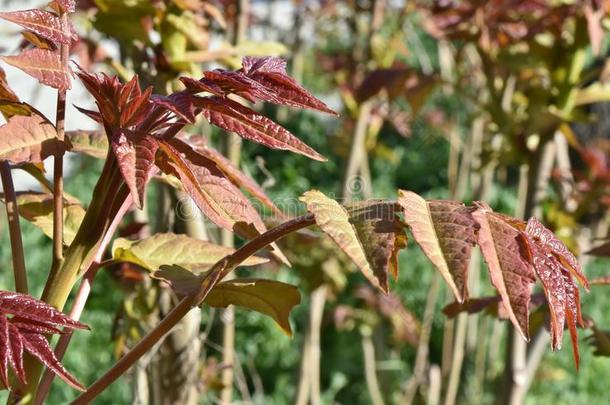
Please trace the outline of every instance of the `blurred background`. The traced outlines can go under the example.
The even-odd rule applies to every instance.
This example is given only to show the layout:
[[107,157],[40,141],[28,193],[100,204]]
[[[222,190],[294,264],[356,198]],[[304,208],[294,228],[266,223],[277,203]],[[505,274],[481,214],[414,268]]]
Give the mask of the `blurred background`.
[[[244,55],[272,55],[286,58],[290,75],[339,113],[339,117],[266,105],[256,106],[329,159],[323,163],[236,139],[202,122],[190,129],[229,156],[290,216],[304,210],[295,198],[313,187],[344,201],[374,198],[394,199],[398,188],[414,191],[429,199],[484,200],[496,211],[523,218],[538,216],[579,256],[588,277],[599,281],[582,297],[587,329],[580,331],[581,365],[577,373],[567,339],[564,350],[552,353],[546,329],[548,314],[544,301],[531,308],[532,343],[519,353],[510,325],[494,305],[471,305],[472,314],[442,311],[453,299],[427,260],[412,243],[400,254],[400,274],[387,297],[372,289],[347,258],[331,242],[312,233],[294,234],[279,243],[293,264],[292,270],[277,264],[239,270],[240,275],[263,275],[298,285],[303,298],[290,317],[294,336],[288,337],[271,320],[253,312],[203,308],[96,400],[99,404],[239,403],[260,404],[557,403],[606,403],[610,366],[610,300],[603,278],[609,272],[610,128],[609,2],[602,0],[395,1],[391,0],[314,1],[278,0],[80,0],[72,21],[81,38],[72,48],[72,58],[86,69],[118,75],[124,82],[134,74],[161,95],[180,88],[179,76],[201,77],[204,71],[219,67],[237,69]],[[91,383],[164,315],[172,303],[171,293],[133,265],[115,265],[99,272],[82,319],[94,333],[76,333],[63,364],[82,381]],[[180,194],[162,182],[152,182],[145,211],[132,212],[121,229],[122,235],[140,237],[169,230],[219,242],[223,236]],[[33,295],[40,295],[51,262],[51,241],[38,228],[21,221]],[[74,155],[66,167],[66,191],[87,204],[103,163],[98,158]],[[56,94],[21,72],[2,63],[14,92],[53,119]],[[68,95],[67,130],[96,129],[95,123],[71,106],[95,107],[77,79]],[[5,215],[0,216],[0,289],[12,289],[11,259]],[[474,298],[494,295],[485,267],[476,252],[468,280]],[[7,56],[28,45],[15,25],[0,22],[0,52]],[[47,403],[67,403],[77,392],[56,383]],[[42,6],[39,2],[3,0],[2,11]],[[18,190],[37,189],[25,172],[15,177]],[[510,378],[520,371],[524,384],[516,388]],[[234,340],[226,338],[234,323]],[[267,214],[270,225],[279,219]],[[522,359],[523,371],[514,367]]]

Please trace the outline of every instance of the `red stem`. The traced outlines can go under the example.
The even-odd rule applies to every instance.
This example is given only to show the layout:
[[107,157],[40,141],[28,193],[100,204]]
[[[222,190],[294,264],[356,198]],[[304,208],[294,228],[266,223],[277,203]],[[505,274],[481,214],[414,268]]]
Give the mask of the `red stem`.
[[[92,287],[93,280],[102,261],[104,253],[112,238],[117,228],[124,216],[133,204],[133,199],[131,193],[124,202],[115,216],[107,231],[97,251],[93,262],[85,274],[82,280],[69,315],[73,320],[79,320],[84,308]],[[47,368],[39,384],[34,403],[34,405],[41,405],[44,401],[50,389],[55,374]],[[73,331],[71,330],[61,336],[55,348],[55,354],[58,360],[62,359],[72,338]]]
[[7,216],[8,221],[12,255],[13,269],[16,291],[21,293],[28,294],[28,289],[27,276],[24,255],[23,245],[15,190],[12,177],[10,164],[5,161],[0,162],[0,172],[4,193]]

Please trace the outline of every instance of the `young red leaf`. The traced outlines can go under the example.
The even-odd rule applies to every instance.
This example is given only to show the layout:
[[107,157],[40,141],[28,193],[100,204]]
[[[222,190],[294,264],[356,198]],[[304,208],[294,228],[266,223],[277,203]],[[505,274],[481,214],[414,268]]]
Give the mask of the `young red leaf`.
[[85,391],[85,388],[78,381],[75,377],[66,370],[56,356],[49,344],[48,340],[44,335],[33,333],[29,333],[21,332],[22,340],[24,346],[26,350],[67,383],[74,388],[81,391]]
[[43,323],[30,320],[22,320],[18,317],[13,317],[10,321],[12,325],[16,327],[23,332],[26,332],[42,334],[60,334],[64,332],[58,328],[54,326]]
[[110,144],[118,162],[119,168],[134,200],[134,204],[141,209],[143,204],[146,186],[150,177],[151,171],[154,165],[156,152],[158,148],[158,144],[156,139],[145,134],[132,133],[131,136],[126,135],[124,131],[121,131],[111,138]]
[[338,115],[324,103],[312,95],[297,83],[294,79],[287,75],[285,61],[280,58],[274,57],[245,57],[242,62],[243,70],[246,76],[261,86],[264,91],[253,92],[253,95],[259,99],[277,104],[300,108],[308,108],[336,115]]
[[413,192],[400,190],[398,202],[403,208],[405,221],[409,226],[416,241],[429,259],[441,274],[452,290],[458,302],[462,302],[468,297],[467,286],[467,275],[471,254],[472,247],[476,244],[478,226],[472,216],[472,210],[459,202],[449,201],[433,201],[427,202],[421,197]]
[[11,353],[9,344],[10,340],[9,334],[8,323],[7,319],[3,316],[0,316],[0,381],[3,383],[4,387],[9,387],[8,370],[9,364],[11,357]]
[[54,125],[49,122],[42,116],[36,114],[29,116],[14,116],[4,125],[0,127],[0,159],[9,161],[15,164],[22,163],[40,163],[49,156],[53,155],[65,149],[65,144],[57,139],[57,134]]
[[525,232],[539,241],[549,249],[557,258],[565,268],[569,270],[572,275],[576,277],[583,286],[588,290],[589,286],[587,278],[583,273],[577,259],[559,239],[536,218],[530,218],[527,223]]
[[[259,215],[250,202],[216,167],[214,163],[205,157],[196,153],[188,145],[181,141],[175,139],[168,141],[159,141],[159,152],[157,156],[157,165],[164,173],[172,175],[180,179],[182,186],[203,213],[213,222],[220,227],[230,230],[246,238],[251,239],[266,231],[266,227]],[[274,253],[283,263],[288,264],[287,260],[274,243],[271,247]]]
[[535,280],[533,270],[529,262],[529,258],[524,252],[527,241],[521,232],[505,221],[503,217],[480,206],[472,215],[480,226],[478,237],[478,243],[488,267],[491,281],[502,299],[503,304],[508,313],[509,318],[524,339],[529,340],[529,305],[531,293],[530,286]]
[[26,10],[10,12],[0,12],[0,18],[17,24],[28,30],[29,30],[42,37],[51,41],[70,45],[72,37],[71,33],[72,31],[71,27],[64,27],[60,18],[54,14],[49,12],[37,9]]
[[27,382],[23,364],[23,355],[24,349],[38,359],[72,386],[83,391],[83,388],[74,377],[65,370],[50,347],[46,334],[62,332],[57,327],[76,328],[87,328],[87,326],[68,317],[51,306],[28,295],[0,290],[0,377],[5,386],[9,387],[6,376],[9,364],[17,377],[23,383]]
[[528,248],[535,271],[542,283],[547,300],[551,319],[551,345],[553,350],[561,348],[564,327],[566,323],[570,334],[575,362],[578,369],[579,363],[578,340],[576,325],[584,326],[580,305],[580,296],[578,288],[573,280],[572,275],[580,277],[582,284],[588,288],[588,281],[581,271],[578,262],[565,245],[537,220],[532,218],[528,222],[526,230],[526,236],[528,240]]
[[191,137],[186,141],[199,153],[206,157],[215,163],[217,167],[233,184],[246,190],[264,205],[272,210],[276,214],[281,217],[285,217],[285,215],[265,193],[261,187],[251,178],[243,173],[240,169],[215,149],[208,146],[203,137]]
[[44,84],[59,90],[67,90],[71,88],[70,72],[69,68],[63,66],[59,53],[49,50],[35,48],[33,49],[24,50],[21,54],[14,56],[4,56],[0,57],[4,61],[9,64],[24,71]]
[[10,314],[20,318],[20,320],[30,320],[45,324],[71,328],[88,329],[87,326],[67,316],[53,307],[28,295],[14,292],[4,291],[0,291],[0,314]]
[[195,122],[195,118],[194,108],[191,95],[186,92],[177,92],[167,96],[153,96],[152,100],[154,104],[159,105],[170,111],[171,111],[184,120],[189,123]]
[[[9,362],[15,374],[21,383],[26,383],[26,377],[23,362],[24,345],[23,342],[22,337],[17,328],[13,326],[8,323],[9,348],[10,354]],[[4,317],[4,315],[0,315],[0,316]]]
[[196,97],[194,101],[195,106],[203,109],[203,115],[210,123],[228,131],[237,133],[241,137],[257,142],[274,149],[287,150],[307,156],[315,160],[323,161],[327,160],[287,130],[264,116],[232,100],[214,97],[206,98]]
[[184,84],[187,90],[193,93],[201,93],[205,92],[213,95],[220,96],[224,96],[225,92],[216,84],[212,81],[205,78],[198,80],[188,77],[180,77],[180,81]]

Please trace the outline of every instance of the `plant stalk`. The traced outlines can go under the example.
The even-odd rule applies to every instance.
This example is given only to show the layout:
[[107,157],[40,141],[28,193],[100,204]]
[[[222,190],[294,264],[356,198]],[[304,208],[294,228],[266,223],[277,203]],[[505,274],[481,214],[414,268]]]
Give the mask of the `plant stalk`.
[[[121,221],[134,202],[130,194],[127,198],[112,222],[96,254],[94,261],[90,266],[82,280],[70,311],[69,316],[73,319],[79,321],[90,293],[95,275],[104,262],[102,261],[104,253]],[[51,370],[46,369],[38,386],[34,401],[34,405],[42,405],[49,391],[55,375]],[[54,351],[57,359],[61,361],[67,349],[73,335],[73,331],[69,330],[59,338]]]
[[13,269],[16,291],[24,294],[28,294],[28,286],[26,268],[25,264],[23,244],[19,219],[18,206],[16,200],[16,195],[13,182],[10,165],[8,162],[4,161],[0,163],[0,172],[4,193],[7,216],[11,246]]

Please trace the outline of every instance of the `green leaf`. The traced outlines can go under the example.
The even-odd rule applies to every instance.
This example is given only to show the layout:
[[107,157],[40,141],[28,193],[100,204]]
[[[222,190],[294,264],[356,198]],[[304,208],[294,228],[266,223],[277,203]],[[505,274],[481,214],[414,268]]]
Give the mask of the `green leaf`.
[[229,305],[234,305],[246,308],[270,316],[281,327],[284,332],[290,336],[292,335],[289,319],[289,315],[292,308],[300,303],[301,299],[300,293],[295,286],[277,281],[260,279],[236,279],[220,283],[212,290],[204,302],[206,304],[215,307],[226,307]]
[[[230,305],[235,305],[255,311],[271,317],[282,329],[286,333],[291,337],[292,333],[289,321],[289,315],[292,308],[300,303],[301,297],[299,291],[295,286],[277,281],[261,279],[235,279],[220,283],[214,287],[204,301],[204,303],[213,307],[226,307]],[[161,266],[160,270],[153,273],[153,277],[166,281],[178,295],[188,295],[196,293],[200,288],[206,274],[197,275],[177,265],[171,266]]]
[[[168,233],[161,233],[139,241],[132,241],[122,238],[116,239],[112,247],[113,260],[136,264],[150,271],[155,271],[163,265],[178,265],[194,273],[200,273],[206,271],[220,259],[234,252],[234,249],[225,247],[183,235]],[[268,259],[253,256],[242,262],[243,266],[251,266],[266,263]]]

